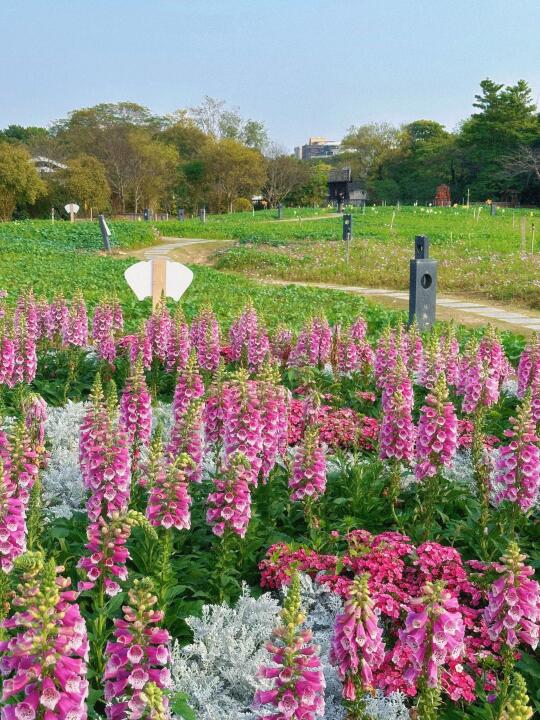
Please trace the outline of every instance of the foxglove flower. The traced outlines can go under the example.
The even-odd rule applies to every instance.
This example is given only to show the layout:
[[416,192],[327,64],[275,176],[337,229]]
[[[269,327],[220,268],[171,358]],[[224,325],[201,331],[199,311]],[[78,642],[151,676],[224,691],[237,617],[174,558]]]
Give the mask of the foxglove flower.
[[246,372],[242,370],[237,373],[237,380],[226,383],[223,390],[223,421],[224,433],[223,440],[225,455],[229,456],[238,451],[244,454],[249,462],[251,475],[253,484],[257,484],[259,472],[262,464],[263,438],[263,421],[257,382],[249,380]]
[[440,687],[441,668],[462,656],[464,649],[464,625],[458,602],[444,587],[444,583],[438,581],[434,583],[428,582],[425,587],[424,596],[420,599],[413,600],[414,609],[410,610],[405,621],[405,628],[399,631],[400,645],[409,651],[409,660],[404,672],[404,678],[413,686],[423,682],[429,688],[436,689]]
[[303,501],[310,498],[315,500],[324,494],[326,487],[326,464],[325,455],[319,440],[319,426],[311,425],[306,429],[302,443],[298,448],[294,460],[293,469],[289,481],[292,501]]
[[434,386],[437,379],[444,370],[445,365],[443,353],[439,343],[439,339],[435,333],[432,333],[424,344],[422,362],[419,369],[418,376],[418,384],[419,384],[431,390]]
[[88,542],[85,548],[89,554],[82,557],[77,565],[84,573],[83,579],[79,584],[79,591],[92,590],[97,583],[101,584],[106,594],[110,596],[116,595],[121,589],[118,580],[125,581],[128,575],[126,564],[130,556],[126,545],[133,527],[141,527],[157,542],[157,534],[146,518],[135,510],[122,513],[114,512],[108,520],[100,516],[97,521],[89,525],[87,531]]
[[290,330],[282,326],[280,326],[275,332],[271,340],[271,350],[273,355],[280,363],[282,367],[286,367],[291,352],[293,336]]
[[56,568],[53,560],[46,561],[41,553],[28,553],[18,561],[21,580],[12,602],[17,611],[1,624],[10,634],[10,639],[0,642],[0,668],[4,677],[2,689],[2,719],[15,720],[38,718],[55,718],[84,720],[87,716],[86,700],[88,689],[86,662],[88,658],[88,641],[85,623],[76,604],[77,593],[69,590],[69,581],[58,574],[63,568]]
[[401,461],[411,463],[413,458],[416,432],[412,418],[411,401],[398,389],[388,398],[387,407],[384,413],[380,428],[379,445],[379,454],[382,459]]
[[273,661],[271,666],[263,666],[258,670],[261,677],[271,680],[272,684],[271,690],[257,690],[254,703],[257,709],[267,706],[272,708],[268,713],[260,716],[262,720],[287,720],[291,718],[298,718],[304,720],[314,720],[318,717],[324,717],[324,694],[325,682],[317,647],[312,644],[312,631],[302,627],[305,619],[301,608],[299,580],[296,573],[292,580],[281,615],[282,623],[273,633],[273,640],[267,647]]
[[221,361],[215,374],[204,405],[203,413],[205,442],[207,446],[218,442],[222,439],[223,433],[223,422],[224,418],[223,403],[224,371],[224,365]]
[[146,322],[146,333],[151,345],[153,357],[157,358],[160,362],[164,363],[168,360],[173,328],[173,321],[167,308],[161,301]]
[[166,529],[173,527],[179,530],[190,528],[190,507],[192,500],[189,494],[186,469],[191,463],[190,457],[184,454],[171,463],[161,466],[158,470],[151,487],[146,514],[148,519],[153,527],[162,527]]
[[190,339],[192,347],[196,351],[198,364],[201,368],[210,372],[214,372],[219,365],[221,348],[219,326],[217,319],[210,307],[205,307],[198,316],[192,323],[190,333]]
[[384,661],[385,649],[379,619],[374,609],[375,605],[368,588],[369,575],[365,573],[354,580],[348,593],[343,612],[337,616],[330,649],[330,662],[336,666],[340,680],[344,683],[343,695],[347,700],[356,701],[358,693],[373,690],[373,671],[379,668]]
[[536,427],[532,417],[531,396],[529,392],[518,410],[517,418],[511,418],[512,429],[506,429],[504,434],[511,439],[509,445],[502,447],[496,461],[494,484],[498,490],[495,501],[498,504],[506,500],[517,504],[524,513],[530,510],[537,501],[540,487],[540,450],[538,446],[540,439],[536,434]]
[[540,336],[536,336],[534,343],[527,345],[521,354],[517,371],[518,387],[517,391],[518,397],[523,398],[527,390],[533,382],[540,374]]
[[443,467],[448,467],[452,463],[457,447],[458,423],[453,404],[448,401],[448,394],[444,374],[441,374],[436,382],[433,392],[426,397],[426,405],[421,408],[416,441],[416,458],[415,475],[418,480],[433,476]]
[[13,339],[4,334],[3,335],[0,329],[0,385],[6,385],[10,387],[15,365],[15,344]]
[[251,475],[249,471],[249,462],[242,453],[238,452],[227,458],[227,463],[219,477],[214,480],[215,491],[209,494],[208,499],[209,508],[206,515],[207,522],[211,525],[214,534],[221,537],[228,531],[232,532],[242,538],[245,536],[251,515],[251,496],[250,491]]
[[186,475],[189,481],[199,483],[202,478],[203,444],[204,431],[203,422],[203,412],[202,400],[194,399],[189,404],[184,415],[175,420],[171,432],[171,437],[167,449],[169,455],[176,458],[185,453],[191,460],[191,465],[186,471]]
[[24,553],[26,549],[26,508],[17,491],[17,486],[10,477],[8,466],[0,455],[0,567],[2,571],[8,572],[12,569],[15,559]]
[[131,450],[131,464],[133,472],[137,470],[140,459],[141,450],[148,446],[151,435],[152,417],[151,398],[147,387],[142,365],[142,360],[139,359],[126,383],[120,400],[119,421],[119,429],[126,437]]
[[204,384],[199,372],[195,356],[192,352],[185,370],[180,372],[177,382],[173,399],[173,417],[175,421],[182,418],[192,400],[202,397],[204,394]]
[[469,345],[469,350],[460,365],[460,376],[457,391],[463,396],[462,409],[464,413],[470,414],[483,407],[489,407],[499,401],[499,378],[490,367],[488,361],[481,358],[477,348]]
[[506,553],[494,567],[499,576],[492,585],[488,593],[488,605],[483,612],[490,639],[512,648],[516,647],[521,642],[535,650],[538,644],[540,632],[540,585],[533,579],[534,573],[533,568],[525,564],[526,556],[522,554],[516,542],[512,541],[509,545]]
[[183,313],[179,306],[173,318],[167,355],[167,363],[166,367],[168,372],[182,369],[186,367],[191,350],[190,333],[189,327],[185,320]]
[[[115,619],[114,640],[108,642],[105,651],[107,662],[104,673],[106,710],[107,720],[122,720],[128,717],[134,720],[151,717],[149,702],[151,698],[155,698],[154,687],[161,689],[170,687],[170,674],[168,669],[170,636],[168,632],[159,626],[163,619],[163,612],[154,608],[158,602],[151,582],[147,577],[140,580],[135,580],[128,594],[128,602],[123,608],[123,619]],[[163,708],[167,713],[167,699],[162,696]]]

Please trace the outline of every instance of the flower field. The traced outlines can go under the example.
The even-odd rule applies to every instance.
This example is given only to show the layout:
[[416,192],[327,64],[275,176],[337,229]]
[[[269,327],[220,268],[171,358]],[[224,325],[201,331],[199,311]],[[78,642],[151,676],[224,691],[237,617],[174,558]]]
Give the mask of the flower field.
[[[540,710],[540,666],[536,654],[540,628],[539,543],[540,439],[540,343],[501,342],[494,330],[467,336],[448,325],[423,336],[396,323],[398,318],[340,294],[287,288],[269,289],[200,267],[183,307],[160,305],[152,314],[145,303],[120,302],[100,287],[86,300],[73,291],[71,301],[55,295],[45,272],[39,276],[45,301],[28,292],[3,298],[0,313],[0,584],[2,717],[8,720],[109,718],[286,719],[522,719]],[[90,250],[81,253],[112,291],[128,261],[103,258]],[[50,249],[52,265],[64,250]],[[211,294],[215,311],[201,300]],[[93,280],[81,276],[82,292]],[[20,280],[11,273],[9,289]]]
[[[313,219],[324,215],[326,211],[301,208],[287,211],[285,218],[295,222],[278,222],[275,212],[246,213],[227,216],[210,216],[206,224],[193,220],[182,223],[174,221],[157,223],[156,228],[165,235],[236,239],[240,244],[219,254],[216,265],[219,269],[238,271],[258,277],[404,289],[408,287],[408,262],[412,253],[412,238],[418,234],[428,235],[432,245],[432,256],[439,260],[439,289],[444,292],[461,294],[536,308],[540,308],[540,290],[537,279],[540,266],[540,218],[537,210],[498,209],[496,216],[491,216],[489,206],[473,208],[369,207],[364,212],[353,210],[353,239],[350,250],[350,262],[346,264],[340,217]],[[525,221],[525,243],[521,242],[521,219]]]

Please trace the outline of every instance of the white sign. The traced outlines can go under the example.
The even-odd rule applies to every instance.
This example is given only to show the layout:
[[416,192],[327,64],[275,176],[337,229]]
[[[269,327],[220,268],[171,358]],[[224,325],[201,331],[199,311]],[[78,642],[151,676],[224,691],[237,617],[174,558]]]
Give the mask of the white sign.
[[70,203],[65,205],[65,209],[67,213],[71,214],[72,213],[78,213],[80,208],[78,207],[80,206],[75,203]]
[[139,300],[149,297],[153,297],[155,288],[157,263],[164,263],[164,273],[161,283],[165,286],[159,288],[159,296],[162,292],[177,302],[190,285],[193,279],[193,274],[191,270],[180,263],[167,260],[158,260],[143,261],[129,267],[124,273],[125,279]]

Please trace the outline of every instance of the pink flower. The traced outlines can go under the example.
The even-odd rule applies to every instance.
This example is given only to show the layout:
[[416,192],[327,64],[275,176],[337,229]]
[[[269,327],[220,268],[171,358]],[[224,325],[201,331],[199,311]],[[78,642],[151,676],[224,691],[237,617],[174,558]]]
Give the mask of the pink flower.
[[463,396],[462,409],[464,413],[471,414],[481,407],[489,407],[497,402],[499,398],[499,385],[500,379],[499,370],[490,366],[488,360],[483,360],[477,348],[470,346],[468,352],[460,363],[459,381],[456,388],[457,392]]
[[490,639],[512,648],[521,643],[529,645],[534,651],[538,644],[540,632],[540,585],[532,578],[535,570],[523,562],[526,558],[521,552],[516,542],[512,541],[509,545],[506,553],[494,568],[500,576],[493,583],[488,593],[488,605],[483,612]]
[[68,590],[70,581],[57,574],[64,568],[55,568],[53,560],[46,561],[41,553],[28,553],[20,560],[21,580],[13,599],[17,611],[1,624],[11,637],[0,642],[1,668],[3,677],[2,698],[3,703],[2,716],[5,720],[40,717],[79,718],[83,720],[87,717],[86,699],[88,692],[85,662],[88,658],[88,642],[85,623],[75,602],[77,594]]
[[287,448],[288,434],[288,407],[290,394],[286,388],[279,383],[279,379],[274,376],[273,380],[269,377],[268,381],[261,380],[258,384],[261,412],[261,418],[263,431],[262,460],[261,470],[263,478],[267,479],[279,456],[284,456]]
[[[146,717],[155,717],[146,714],[149,686],[154,685],[161,689],[170,687],[170,675],[166,667],[169,660],[168,646],[170,639],[168,632],[160,628],[159,624],[163,619],[163,612],[155,609],[157,601],[151,581],[147,577],[140,580],[135,580],[128,594],[128,603],[123,608],[123,619],[115,619],[114,640],[108,642],[105,651],[107,659],[104,675],[105,686],[104,690],[107,718],[129,717],[135,720]],[[166,714],[158,717],[169,717],[166,698],[161,696]]]
[[220,352],[221,350],[219,325],[215,315],[210,307],[205,307],[193,321],[191,326],[190,335],[191,345],[197,353],[197,358],[199,366],[203,369],[212,372],[217,369],[220,361]]
[[137,526],[142,527],[157,541],[157,536],[154,530],[144,516],[134,510],[122,513],[114,512],[108,520],[100,516],[97,521],[89,525],[87,529],[88,542],[86,548],[88,554],[80,559],[77,566],[84,571],[84,579],[79,585],[79,590],[90,590],[98,583],[102,584],[106,595],[115,596],[121,589],[117,580],[126,581],[128,574],[126,563],[130,556],[126,545],[133,527]]
[[400,652],[407,651],[407,659],[404,669],[404,678],[411,684],[416,684],[420,678],[430,688],[439,688],[441,669],[452,660],[456,660],[462,656],[464,649],[464,625],[458,602],[444,587],[444,583],[437,581],[434,583],[428,582],[425,587],[423,597],[412,602],[414,609],[409,611],[405,623],[405,628],[399,631],[399,647],[394,648],[394,659],[398,661]]
[[166,367],[168,372],[182,369],[186,367],[191,350],[191,346],[189,328],[180,307],[179,306],[173,318],[168,347],[167,352],[167,363]]
[[311,425],[306,429],[302,443],[298,448],[295,455],[292,472],[289,479],[289,486],[291,490],[291,501],[303,501],[307,499],[316,499],[324,494],[326,487],[326,464],[325,455],[319,441],[319,426]]
[[175,421],[183,417],[191,401],[204,396],[204,383],[198,370],[197,361],[193,352],[192,353],[184,370],[180,371],[175,389],[173,400],[173,420]]
[[190,401],[183,416],[176,417],[171,432],[171,437],[167,449],[168,454],[174,458],[187,454],[191,461],[190,465],[186,470],[186,477],[192,482],[200,483],[202,478],[203,444],[204,435],[202,411],[203,407],[202,400],[195,399]]
[[152,350],[152,355],[165,365],[169,357],[169,351],[172,339],[173,323],[169,312],[167,308],[163,303],[160,302],[149,318],[146,323],[146,334],[150,342]]
[[212,525],[212,531],[219,536],[223,536],[225,532],[230,531],[243,538],[246,533],[251,515],[251,497],[250,490],[251,476],[249,470],[249,462],[242,453],[237,452],[227,457],[227,462],[220,476],[214,480],[215,491],[208,496],[209,507],[206,518],[208,523]]
[[495,475],[493,481],[495,488],[498,489],[495,503],[499,504],[505,500],[518,504],[523,513],[531,509],[537,500],[540,487],[540,451],[538,445],[540,439],[536,434],[536,426],[532,417],[531,396],[529,391],[517,413],[517,418],[511,418],[512,428],[505,431],[505,435],[511,439],[509,445],[500,448],[496,463]]
[[183,455],[173,463],[160,468],[155,478],[149,497],[146,515],[152,526],[157,527],[161,526],[167,529],[173,527],[179,530],[190,528],[190,506],[192,501],[188,489],[188,484],[186,480],[185,468],[191,463],[188,455]]
[[261,720],[287,720],[291,718],[310,720],[324,716],[324,694],[325,682],[317,647],[312,644],[312,634],[310,630],[301,628],[305,619],[301,609],[299,581],[296,573],[292,579],[281,615],[283,624],[274,630],[272,643],[267,646],[274,663],[270,666],[262,666],[259,670],[259,676],[271,680],[271,690],[256,692],[254,706],[259,709],[266,705],[274,707],[269,714],[260,715]]
[[535,380],[537,381],[540,374],[540,337],[537,337],[534,344],[527,345],[521,354],[517,370],[518,386],[518,397],[523,398],[527,390]]
[[237,373],[237,379],[226,383],[223,389],[223,444],[226,457],[239,451],[246,457],[249,463],[249,470],[253,484],[257,484],[259,472],[262,464],[262,457],[264,437],[263,419],[258,385],[256,381],[249,380],[246,372],[242,370]]
[[370,595],[368,587],[369,574],[364,574],[355,579],[350,588],[343,612],[337,616],[330,651],[330,662],[337,667],[339,677],[345,684],[343,696],[352,701],[356,698],[356,682],[359,676],[361,691],[373,690],[373,672],[382,664],[385,654],[385,649],[378,617],[374,609],[375,604]]
[[119,423],[119,431],[125,435],[130,448],[132,472],[136,471],[138,467],[142,448],[147,447],[149,443],[151,435],[152,416],[151,399],[146,383],[141,360],[139,358],[127,381],[120,400]]
[[412,419],[412,411],[411,400],[399,390],[388,396],[387,407],[384,413],[380,428],[380,435],[379,440],[380,444],[379,453],[382,460],[387,459],[411,463],[414,455],[414,447],[416,432]]
[[332,333],[327,320],[323,317],[318,317],[312,319],[301,331],[296,342],[291,351],[288,360],[288,364],[293,367],[314,366],[322,367],[329,362],[332,348]]
[[25,504],[18,495],[18,488],[11,478],[9,471],[9,465],[0,455],[0,567],[4,572],[8,572],[12,569],[14,560],[26,551],[26,508]]
[[447,467],[452,463],[457,447],[457,435],[458,425],[453,403],[447,402],[448,394],[444,375],[442,373],[436,382],[433,392],[426,397],[426,405],[421,408],[417,434],[415,475],[418,480],[433,476],[443,467]]

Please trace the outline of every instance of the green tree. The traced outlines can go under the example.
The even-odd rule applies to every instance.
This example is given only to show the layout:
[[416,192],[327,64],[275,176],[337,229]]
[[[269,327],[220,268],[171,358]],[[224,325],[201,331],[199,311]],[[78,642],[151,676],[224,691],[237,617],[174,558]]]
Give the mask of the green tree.
[[40,195],[45,194],[46,188],[31,161],[30,153],[22,145],[5,142],[0,142],[0,217],[4,220],[10,220],[17,204],[28,203],[32,205]]
[[0,137],[2,137],[9,141],[18,142],[28,146],[33,144],[37,141],[47,139],[49,135],[48,131],[45,128],[33,126],[24,127],[24,126],[12,124],[0,132]]
[[266,178],[263,157],[258,151],[247,147],[238,141],[226,138],[218,141],[211,142],[206,146],[201,158],[205,165],[207,179],[212,192],[216,209],[225,208],[228,212],[232,212],[234,201],[240,197],[248,197],[261,190]]
[[288,199],[291,204],[301,206],[323,205],[327,204],[328,192],[328,178],[332,165],[320,161],[312,165],[306,164],[308,176],[306,181],[302,186],[298,187],[291,192]]
[[[501,171],[501,159],[516,150],[521,146],[529,146],[540,138],[540,123],[529,85],[521,79],[514,85],[505,85],[486,79],[480,83],[481,93],[475,96],[473,106],[479,110],[463,123],[459,137],[459,143],[464,152],[466,160],[466,174],[465,181],[470,185],[472,198],[481,200],[509,189],[511,185],[506,174]],[[518,190],[522,188],[515,185],[512,189]]]
[[342,142],[342,148],[348,151],[346,157],[346,164],[351,167],[355,179],[366,181],[371,178],[377,178],[381,176],[381,168],[399,149],[400,132],[397,128],[387,123],[371,123],[356,127],[351,127]]
[[263,190],[263,194],[271,207],[275,207],[282,202],[295,190],[306,184],[310,175],[309,166],[297,159],[284,153],[278,148],[273,148],[269,157],[265,158],[266,171],[267,175]]
[[63,185],[67,200],[81,204],[86,214],[92,208],[102,210],[109,206],[111,190],[107,180],[105,167],[99,160],[89,155],[81,155],[76,158],[69,160],[67,170],[63,172],[60,181]]

